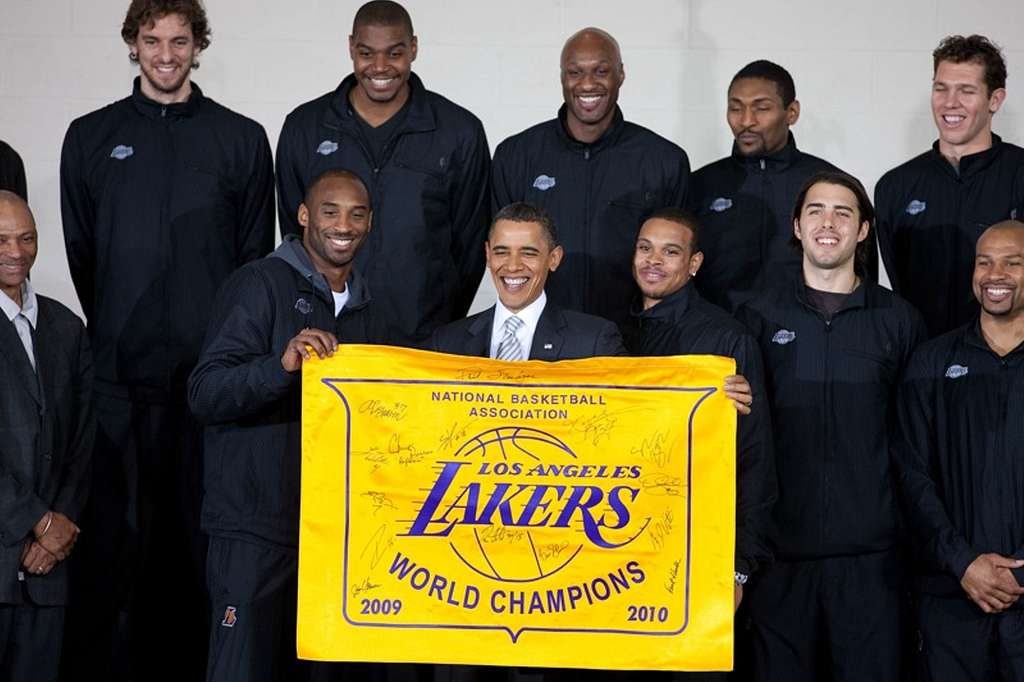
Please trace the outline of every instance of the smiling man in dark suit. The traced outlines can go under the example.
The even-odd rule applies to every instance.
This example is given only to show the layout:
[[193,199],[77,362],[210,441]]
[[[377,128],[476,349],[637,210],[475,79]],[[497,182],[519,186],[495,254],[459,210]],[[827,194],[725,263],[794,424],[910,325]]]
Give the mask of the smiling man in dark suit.
[[551,361],[626,354],[620,334],[613,323],[598,317],[563,309],[547,299],[544,288],[548,275],[559,267],[563,256],[553,220],[542,208],[518,201],[498,211],[491,225],[485,247],[486,259],[499,299],[496,305],[485,311],[435,330],[432,341],[432,350],[447,353],[510,360],[537,360]]
[[0,335],[0,503],[0,679],[12,682],[44,682],[57,679],[68,585],[66,560],[80,532],[76,522],[86,495],[94,429],[91,408],[92,365],[87,337],[81,321],[60,303],[35,293],[27,277],[37,254],[37,235],[34,219],[25,201],[12,192],[0,190]]

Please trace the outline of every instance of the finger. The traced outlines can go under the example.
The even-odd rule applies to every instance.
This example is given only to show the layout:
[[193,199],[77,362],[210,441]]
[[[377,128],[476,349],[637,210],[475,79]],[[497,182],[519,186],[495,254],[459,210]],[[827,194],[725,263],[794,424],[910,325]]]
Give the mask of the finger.
[[324,330],[312,329],[311,328],[310,333],[315,334],[317,338],[321,341],[328,354],[332,354],[337,349],[338,343],[337,339],[333,333]]
[[1007,557],[997,556],[991,560],[992,564],[997,567],[1011,569],[1024,567],[1024,560],[1007,558]]
[[748,415],[751,413],[751,409],[748,405],[733,399],[733,405],[737,412],[743,415]]

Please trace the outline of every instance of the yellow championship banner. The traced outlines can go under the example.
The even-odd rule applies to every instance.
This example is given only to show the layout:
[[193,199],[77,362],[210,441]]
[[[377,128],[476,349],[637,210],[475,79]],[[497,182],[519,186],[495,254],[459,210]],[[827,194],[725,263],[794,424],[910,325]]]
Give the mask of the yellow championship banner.
[[662,670],[727,670],[732,668],[736,412],[721,390],[725,376],[734,373],[734,360],[719,357],[603,358],[557,362],[505,362],[378,346],[341,345],[333,357],[304,363],[302,395],[302,477],[297,652],[306,659]]

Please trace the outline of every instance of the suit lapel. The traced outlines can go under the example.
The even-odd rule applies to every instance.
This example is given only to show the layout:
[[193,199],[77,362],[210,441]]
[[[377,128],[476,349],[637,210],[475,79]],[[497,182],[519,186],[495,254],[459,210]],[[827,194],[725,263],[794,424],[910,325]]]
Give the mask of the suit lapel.
[[[8,363],[18,381],[39,405],[42,405],[38,378],[30,363],[28,356],[13,323],[4,316],[0,314],[0,345],[3,349],[4,361]],[[38,353],[35,353],[38,362]]]
[[561,310],[549,298],[539,319],[533,338],[529,356],[530,360],[555,361],[559,359],[564,340],[564,330],[567,324]]
[[491,332],[493,325],[495,308],[492,306],[489,310],[477,315],[467,329],[467,340],[466,355],[488,358],[490,354]]

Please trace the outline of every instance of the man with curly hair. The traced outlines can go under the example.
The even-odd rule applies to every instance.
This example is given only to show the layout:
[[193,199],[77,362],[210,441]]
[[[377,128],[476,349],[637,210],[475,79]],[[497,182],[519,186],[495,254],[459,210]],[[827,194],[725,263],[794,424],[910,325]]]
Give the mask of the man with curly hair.
[[929,150],[883,175],[875,189],[879,249],[893,288],[923,314],[932,338],[976,318],[980,306],[970,294],[975,244],[981,233],[993,223],[1024,216],[1024,149],[1003,140],[992,132],[992,119],[1006,98],[1006,66],[1001,50],[983,35],[945,37],[933,53],[932,115],[940,137]]
[[[131,0],[121,32],[131,59],[140,69],[131,96],[74,120],[66,134],[61,161],[62,218],[68,261],[96,357],[96,403],[99,427],[95,453],[94,488],[82,525],[94,530],[81,545],[73,581],[74,605],[69,609],[65,669],[69,679],[138,680],[158,659],[168,679],[201,679],[205,665],[208,625],[204,573],[206,544],[198,523],[202,485],[202,432],[187,408],[186,381],[197,359],[212,300],[221,283],[240,265],[266,254],[273,246],[273,172],[269,145],[263,127],[209,99],[191,78],[199,53],[210,44],[210,28],[200,0]],[[166,656],[171,642],[176,655]]]

